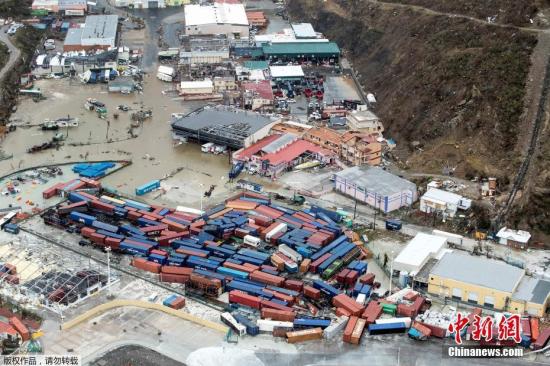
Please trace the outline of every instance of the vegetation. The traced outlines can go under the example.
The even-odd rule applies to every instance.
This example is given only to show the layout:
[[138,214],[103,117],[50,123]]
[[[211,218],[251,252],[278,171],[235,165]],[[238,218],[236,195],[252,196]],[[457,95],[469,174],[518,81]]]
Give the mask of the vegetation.
[[24,17],[29,16],[31,12],[30,11],[32,3],[32,0],[4,0],[0,2],[0,17],[5,18],[11,17],[17,19]]

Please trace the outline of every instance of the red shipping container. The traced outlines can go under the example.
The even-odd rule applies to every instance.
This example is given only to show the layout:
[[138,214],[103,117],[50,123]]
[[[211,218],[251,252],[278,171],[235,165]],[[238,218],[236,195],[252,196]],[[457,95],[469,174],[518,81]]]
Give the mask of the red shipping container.
[[190,276],[192,272],[193,274],[193,268],[174,266],[162,266],[161,268],[161,272],[163,273],[170,274],[185,275]]
[[28,328],[16,317],[13,317],[9,318],[9,324],[20,334],[23,341],[26,341],[30,340],[30,333]]
[[160,273],[160,274],[159,278],[161,282],[176,283],[181,283],[183,284],[188,282],[190,278],[190,276],[189,275],[171,274],[164,273]]
[[350,317],[351,315],[351,313],[345,309],[343,308],[336,308],[336,316],[343,316]]
[[360,343],[360,340],[366,326],[366,322],[365,319],[359,318],[356,323],[351,335],[350,339],[350,343],[355,344],[357,344],[356,345]]
[[13,265],[8,263],[4,263],[2,267],[3,267],[3,272],[5,273],[14,275],[17,274],[16,266]]
[[83,177],[78,178],[83,182],[86,183],[87,187],[92,188],[101,188],[101,184],[99,181]]
[[254,296],[249,295],[243,292],[235,290],[233,290],[229,292],[229,302],[231,303],[235,303],[257,309],[260,309],[261,303],[259,298]]
[[6,275],[2,279],[8,283],[15,285],[18,285],[20,281],[18,276],[12,274]]
[[178,232],[184,232],[188,230],[188,227],[186,226],[170,220],[166,218],[165,218],[161,220],[161,222],[167,225],[170,230]]
[[259,205],[261,206],[256,207],[255,211],[260,214],[264,216],[266,216],[270,218],[275,219],[279,218],[284,215],[284,213],[280,211],[264,205]]
[[432,332],[431,331],[429,328],[415,321],[412,326],[412,327],[416,329],[420,332],[427,337],[430,337]]
[[146,271],[154,273],[160,273],[161,267],[161,265],[157,263],[151,262],[141,258],[134,258],[132,261],[132,265],[137,268]]
[[267,227],[271,225],[273,223],[273,219],[264,216],[256,215],[250,215],[249,218],[250,219],[256,224],[263,227]]
[[142,214],[144,217],[147,216],[153,218],[153,220],[158,221],[162,220],[165,217],[160,215],[153,213],[155,212],[150,212],[142,210],[138,210],[138,212]]
[[340,294],[334,297],[333,296],[332,302],[334,306],[343,308],[350,312],[351,314],[355,316],[359,316],[363,312],[364,308],[354,300],[348,296],[344,294]]
[[256,265],[249,263],[243,263],[243,267],[245,267],[252,270],[260,270],[260,267]]
[[307,258],[300,263],[299,270],[300,273],[305,273],[309,271],[309,268],[311,263],[311,259]]
[[378,302],[374,301],[370,301],[367,306],[367,307],[361,316],[363,318],[367,321],[367,324],[371,324],[375,322],[382,313],[382,308]]
[[397,315],[414,318],[415,314],[414,309],[411,305],[399,304],[397,306]]
[[363,284],[367,284],[371,285],[374,283],[375,275],[376,274],[371,273],[367,273],[359,278],[359,281]]
[[325,254],[318,258],[318,259],[311,263],[309,270],[310,272],[315,273],[316,273],[319,266],[333,254],[327,253],[325,253]]
[[175,250],[177,251],[176,252],[180,254],[191,255],[200,257],[205,258],[208,256],[206,253],[198,252],[193,251],[189,249],[179,248]]
[[409,301],[413,301],[417,298],[418,294],[418,292],[414,291],[411,290],[403,296],[403,299]]
[[83,201],[78,202],[67,205],[59,206],[58,208],[58,212],[61,216],[62,215],[70,214],[71,211],[84,212],[88,211],[88,206],[87,202]]
[[90,202],[90,206],[95,209],[98,210],[109,213],[113,213],[114,209],[115,206],[108,204],[98,200],[93,200],[91,201]]
[[150,254],[156,254],[162,256],[166,256],[164,257],[168,256],[168,252],[167,252],[163,250],[153,249]]
[[352,286],[356,283],[359,276],[359,272],[354,270],[351,270],[346,276],[344,281],[346,285]]
[[344,330],[343,337],[343,341],[347,343],[350,343],[352,334],[355,327],[359,318],[355,316],[351,316],[348,321]]
[[142,215],[140,213],[132,211],[128,211],[127,217],[130,221],[134,221],[141,217]]
[[268,300],[262,300],[260,301],[261,305],[261,309],[266,308],[264,307],[271,308],[286,311],[292,311],[294,310],[290,307],[278,304]]
[[109,237],[106,237],[104,241],[104,243],[107,247],[108,246],[113,249],[119,249],[120,245],[121,239]]
[[536,341],[539,336],[539,319],[535,317],[531,317],[530,321],[531,333],[531,339],[533,342]]
[[278,242],[278,240],[286,233],[280,232],[277,233],[271,236],[270,240],[270,244],[276,245]]
[[346,277],[350,271],[350,270],[346,268],[339,272],[336,277],[337,282],[342,283],[344,282]]
[[259,271],[255,271],[250,274],[250,279],[270,285],[281,287],[284,283],[285,279],[282,277],[276,276],[266,273]]
[[105,235],[100,234],[96,233],[92,233],[91,235],[90,233],[90,240],[94,243],[100,245],[104,245],[104,241],[106,237]]
[[223,266],[228,268],[244,272],[250,273],[255,271],[256,270],[246,267],[247,266],[237,264],[232,262],[227,261],[223,263]]
[[244,238],[247,235],[249,235],[249,230],[241,229],[242,228],[237,228],[234,233],[236,237],[240,238]]
[[83,237],[90,238],[91,234],[95,233],[95,229],[88,227],[82,227],[81,230],[81,234]]
[[170,307],[177,310],[182,309],[185,305],[186,303],[185,298],[181,297],[177,297],[170,305]]
[[57,183],[55,185],[44,190],[42,194],[44,199],[48,199],[57,195],[60,187],[63,186],[63,183]]
[[98,197],[85,192],[81,192],[83,191],[77,193],[82,196],[91,200],[91,201],[98,200]]
[[300,292],[304,289],[303,288],[304,285],[302,281],[296,280],[287,279],[285,282],[284,287],[288,289]]
[[155,236],[161,233],[162,231],[167,229],[169,227],[165,224],[159,224],[161,225],[148,226],[140,228],[140,230],[148,236]]
[[275,309],[267,308],[262,308],[261,313],[262,320],[263,319],[270,319],[278,321],[293,322],[296,316],[294,312],[292,311],[284,311]]
[[305,296],[312,299],[317,300],[319,300],[321,297],[321,291],[310,286],[304,286],[303,291]]
[[531,327],[529,318],[522,318],[521,321],[521,328],[522,334],[531,338]]
[[424,326],[429,329],[430,329],[431,333],[434,337],[440,338],[444,338],[446,337],[447,329],[432,325],[426,323],[418,322],[420,325]]
[[139,211],[137,212],[141,213],[143,218],[149,220],[158,222],[158,220],[154,217],[146,214],[142,214],[144,213]]
[[180,231],[182,232],[177,232],[173,234],[164,236],[157,238],[157,241],[160,246],[170,246],[170,244],[174,241],[184,237],[188,237],[189,235],[189,231]]
[[294,297],[289,295],[285,294],[272,290],[268,289],[264,289],[264,291],[272,294],[275,298],[286,302],[290,305],[291,305],[294,303],[295,299]]

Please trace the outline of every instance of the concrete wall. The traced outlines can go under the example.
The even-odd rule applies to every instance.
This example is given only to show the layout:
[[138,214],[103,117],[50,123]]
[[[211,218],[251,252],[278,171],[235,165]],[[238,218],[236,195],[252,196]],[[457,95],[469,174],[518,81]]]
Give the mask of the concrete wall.
[[548,299],[544,304],[537,304],[524,301],[517,300],[513,300],[510,302],[509,311],[515,313],[524,314],[528,314],[534,316],[545,317],[545,310],[548,306]]

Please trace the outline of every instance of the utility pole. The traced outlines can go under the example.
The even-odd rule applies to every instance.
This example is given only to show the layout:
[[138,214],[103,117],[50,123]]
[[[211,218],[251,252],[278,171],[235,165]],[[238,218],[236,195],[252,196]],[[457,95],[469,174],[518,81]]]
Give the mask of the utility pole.
[[205,184],[201,183],[198,185],[201,187],[200,198],[200,210],[203,211],[203,194],[204,196],[203,189],[201,189],[205,186],[203,185]]
[[374,199],[375,203],[374,215],[373,226],[373,230],[376,230],[376,225],[377,211],[376,207],[377,193],[375,193],[375,201]]
[[111,291],[110,287],[111,283],[111,279],[110,262],[110,257],[111,249],[110,247],[106,247],[105,250],[106,250],[107,258],[107,263],[108,271],[107,275],[108,283],[107,281],[108,291],[108,297],[112,296],[111,295]]
[[390,264],[390,273],[389,290],[389,295],[391,295],[392,286],[393,274],[393,261],[394,251],[391,251]]
[[356,198],[357,190],[357,186],[355,186],[354,197],[354,209],[353,220],[357,219],[356,218],[357,206],[357,196]]

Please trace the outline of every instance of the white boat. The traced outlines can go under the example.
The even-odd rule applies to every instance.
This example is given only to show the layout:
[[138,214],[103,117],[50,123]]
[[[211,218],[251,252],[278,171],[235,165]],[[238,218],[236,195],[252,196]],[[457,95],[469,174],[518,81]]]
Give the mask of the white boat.
[[316,161],[312,161],[300,164],[296,166],[295,166],[294,170],[302,170],[306,169],[313,168],[320,165],[321,164],[320,161],[314,160]]

